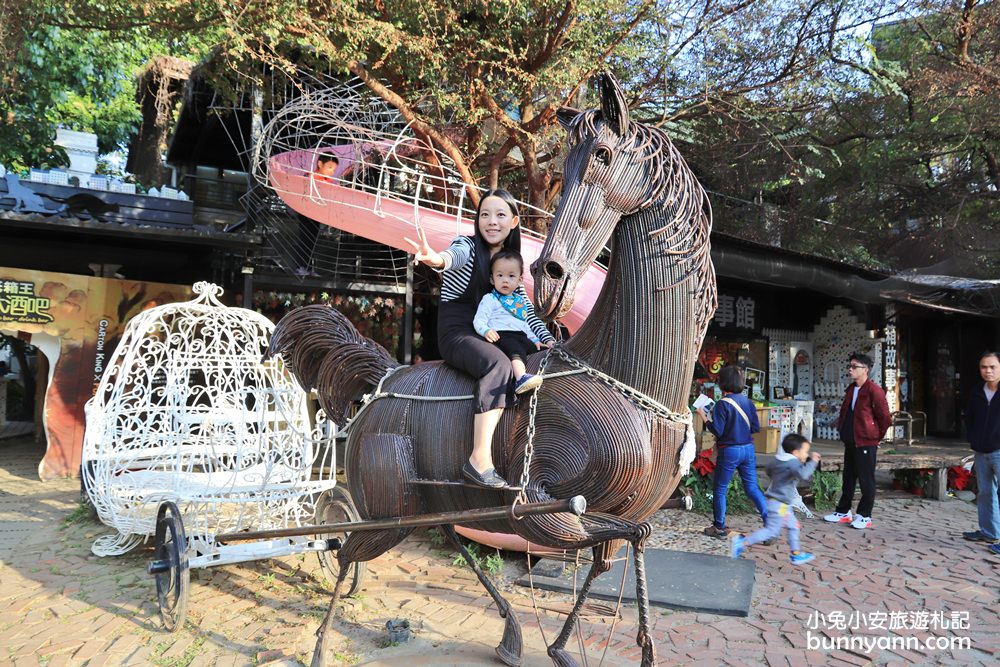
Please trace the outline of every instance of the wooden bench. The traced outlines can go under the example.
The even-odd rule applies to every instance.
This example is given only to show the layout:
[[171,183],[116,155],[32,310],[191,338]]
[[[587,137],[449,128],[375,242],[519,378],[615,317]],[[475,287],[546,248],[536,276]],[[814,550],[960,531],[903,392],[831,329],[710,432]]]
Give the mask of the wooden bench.
[[[927,497],[940,500],[947,498],[947,472],[949,468],[963,464],[963,459],[969,456],[970,452],[958,450],[953,454],[944,455],[936,454],[878,454],[876,465],[876,470],[900,470],[933,469],[931,488]],[[820,469],[826,472],[841,471],[843,466],[843,459],[839,456],[834,457],[824,455]]]

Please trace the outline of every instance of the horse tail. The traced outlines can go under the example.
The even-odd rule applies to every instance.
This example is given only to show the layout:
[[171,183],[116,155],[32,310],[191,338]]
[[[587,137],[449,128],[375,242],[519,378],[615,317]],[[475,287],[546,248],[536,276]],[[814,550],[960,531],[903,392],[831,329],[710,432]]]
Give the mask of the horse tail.
[[327,415],[339,425],[346,423],[348,409],[353,401],[359,399],[368,388],[379,383],[389,370],[400,366],[381,345],[362,335],[344,315],[332,307],[321,305],[309,305],[294,310],[284,317],[275,328],[265,359],[279,354],[306,393],[316,388],[320,403]]

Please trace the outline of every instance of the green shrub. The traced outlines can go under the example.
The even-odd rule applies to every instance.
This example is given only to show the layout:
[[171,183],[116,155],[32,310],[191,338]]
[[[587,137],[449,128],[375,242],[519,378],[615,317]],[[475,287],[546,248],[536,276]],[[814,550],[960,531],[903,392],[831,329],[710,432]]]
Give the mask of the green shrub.
[[842,490],[842,475],[838,472],[816,471],[812,477],[811,488],[814,498],[814,502],[816,510],[823,510],[832,509],[838,500]]

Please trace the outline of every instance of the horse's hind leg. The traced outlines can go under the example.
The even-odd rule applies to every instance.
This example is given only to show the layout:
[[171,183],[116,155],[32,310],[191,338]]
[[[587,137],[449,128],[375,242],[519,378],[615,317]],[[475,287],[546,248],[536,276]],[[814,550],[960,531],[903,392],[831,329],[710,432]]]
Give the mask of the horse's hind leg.
[[329,644],[329,635],[332,630],[332,625],[336,612],[342,586],[350,570],[350,562],[338,554],[339,573],[327,612],[322,623],[317,631],[317,639],[310,665],[312,667],[325,667],[327,651]]
[[496,653],[505,664],[515,667],[521,665],[522,643],[522,634],[520,625],[509,603],[501,595],[492,582],[484,573],[458,538],[453,526],[447,525],[441,527],[452,544],[459,549],[465,560],[474,571],[482,584],[487,590],[497,605],[500,616],[505,619],[505,627],[501,642],[496,648]]
[[359,531],[350,534],[337,554],[339,572],[329,606],[323,622],[317,632],[317,639],[310,667],[325,667],[327,651],[329,647],[329,636],[332,631],[333,620],[337,614],[337,606],[343,584],[350,572],[350,564],[359,561],[368,561],[386,552],[404,539],[413,529],[391,529],[387,530]]

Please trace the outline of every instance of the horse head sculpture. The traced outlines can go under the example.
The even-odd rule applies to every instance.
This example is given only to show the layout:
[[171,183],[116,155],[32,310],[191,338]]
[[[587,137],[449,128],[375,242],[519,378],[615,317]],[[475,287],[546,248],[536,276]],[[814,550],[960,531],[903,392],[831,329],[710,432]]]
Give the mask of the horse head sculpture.
[[[622,92],[610,73],[599,76],[601,110],[560,112],[560,119],[571,132],[564,191],[551,232],[533,269],[539,312],[551,320],[568,311],[577,280],[611,239],[609,274],[589,318],[568,343],[531,357],[528,370],[547,378],[531,399],[506,410],[493,440],[493,460],[504,479],[521,479],[522,489],[487,491],[457,482],[472,436],[471,379],[440,362],[399,369],[384,350],[363,336],[339,313],[322,305],[296,309],[277,325],[270,352],[281,353],[306,390],[316,388],[326,413],[343,425],[348,405],[372,385],[377,385],[350,424],[346,456],[348,484],[363,519],[459,510],[520,501],[538,502],[584,495],[589,509],[581,516],[563,513],[469,523],[473,528],[518,534],[531,542],[559,549],[593,548],[593,563],[574,608],[548,652],[557,666],[576,665],[564,648],[594,579],[608,570],[617,551],[628,542],[633,547],[639,605],[638,641],[644,666],[655,662],[648,617],[642,547],[651,527],[645,522],[675,490],[686,462],[694,456],[687,395],[698,350],[716,303],[715,280],[709,252],[710,213],[704,191],[663,131],[630,121]],[[327,622],[331,617],[350,563],[374,558],[406,538],[409,529],[351,533],[337,555],[341,570]],[[521,632],[510,606],[471,559],[467,558],[507,621],[497,653],[508,665],[520,664]],[[442,526],[447,537],[462,550],[452,526]]]

